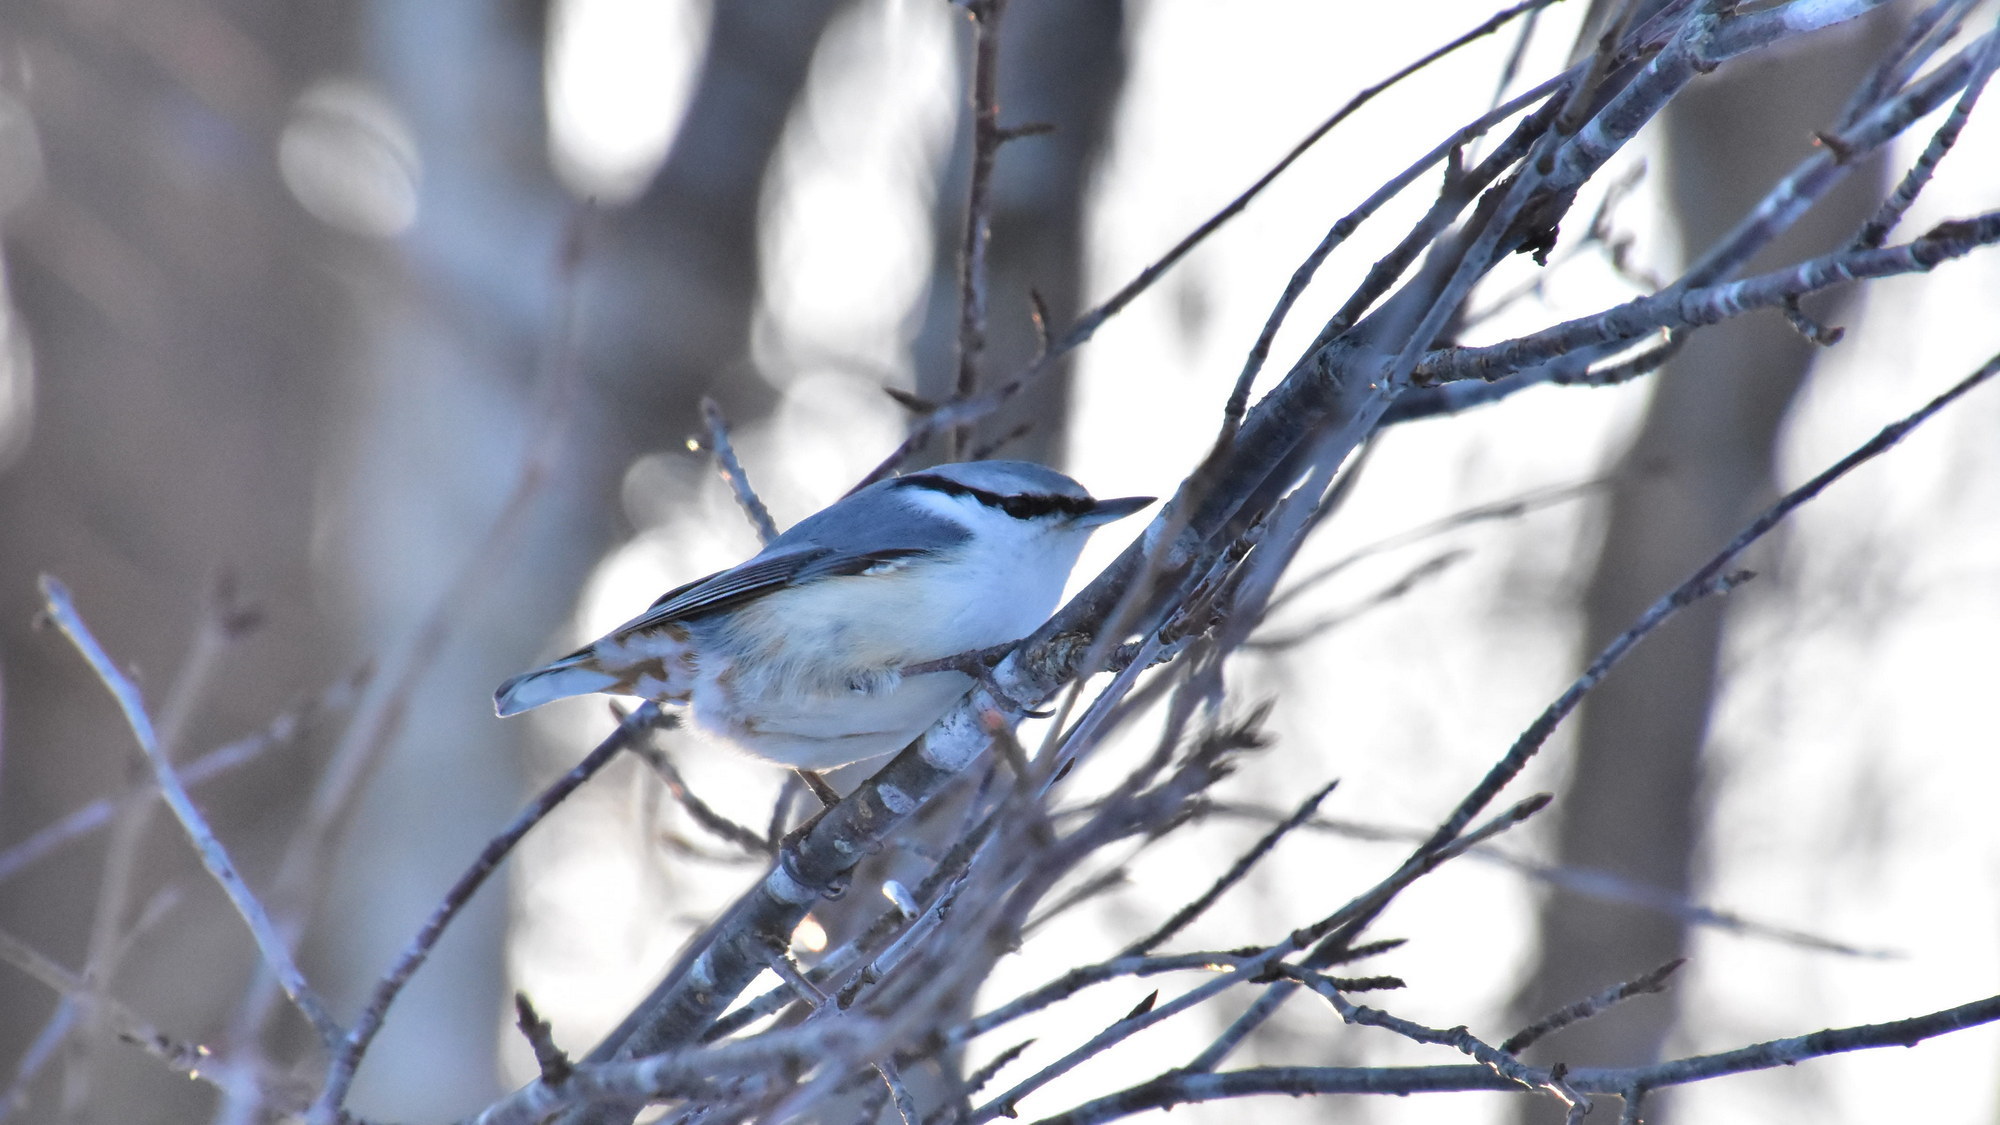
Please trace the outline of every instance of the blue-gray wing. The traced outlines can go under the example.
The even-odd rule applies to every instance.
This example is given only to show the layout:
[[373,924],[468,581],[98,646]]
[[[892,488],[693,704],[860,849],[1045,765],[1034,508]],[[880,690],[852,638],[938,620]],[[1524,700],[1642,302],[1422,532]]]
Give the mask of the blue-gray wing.
[[805,548],[758,556],[735,567],[677,587],[658,598],[643,616],[626,627],[642,627],[678,620],[686,620],[726,609],[796,581],[798,576],[827,553],[823,549]]
[[727,610],[777,590],[828,577],[859,574],[877,567],[929,552],[919,549],[889,549],[856,554],[843,554],[815,547],[758,556],[739,566],[684,585],[664,594],[645,614],[621,627],[621,631],[649,628],[672,621],[689,621]]
[[857,575],[881,566],[941,552],[962,543],[968,534],[954,523],[912,509],[893,493],[894,480],[875,484],[804,520],[773,541],[762,553],[732,568],[668,591],[643,615],[623,627],[621,631],[695,619],[726,610],[780,589],[831,577]]
[[646,614],[631,625],[659,625],[665,621],[683,621],[732,607],[791,583],[825,552],[816,548],[802,548],[774,554],[761,554],[725,571],[668,591],[656,599]]

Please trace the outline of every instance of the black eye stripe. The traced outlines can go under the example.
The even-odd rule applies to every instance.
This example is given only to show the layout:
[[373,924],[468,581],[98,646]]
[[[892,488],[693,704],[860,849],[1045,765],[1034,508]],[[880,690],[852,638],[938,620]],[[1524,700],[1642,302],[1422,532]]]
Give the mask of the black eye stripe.
[[947,494],[969,497],[1018,519],[1031,519],[1056,514],[1078,517],[1094,511],[1097,503],[1089,499],[1045,494],[1005,496],[974,487],[933,474],[913,474],[898,479],[897,483],[905,486],[926,488]]

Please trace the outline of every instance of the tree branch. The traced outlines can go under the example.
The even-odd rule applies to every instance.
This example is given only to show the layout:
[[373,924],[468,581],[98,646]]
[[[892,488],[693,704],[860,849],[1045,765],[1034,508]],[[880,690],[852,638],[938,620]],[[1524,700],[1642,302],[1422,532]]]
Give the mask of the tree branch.
[[210,875],[221,888],[249,930],[266,965],[324,1043],[330,1046],[344,1033],[316,992],[311,988],[260,901],[240,875],[233,860],[187,792],[171,762],[166,759],[137,686],[115,665],[76,611],[69,591],[54,577],[43,576],[41,586],[49,617],[71,642],[117,702],[164,798]]
[[519,841],[558,805],[636,739],[653,729],[674,725],[671,717],[663,715],[656,703],[647,702],[632,713],[583,760],[543,790],[502,833],[493,838],[449,890],[388,972],[378,982],[368,1005],[349,1032],[336,1045],[322,1091],[307,1119],[317,1125],[338,1125],[345,1099],[358,1067],[398,995],[435,946],[442,933]]
[[[1483,1065],[1412,1067],[1264,1067],[1217,1073],[1172,1072],[1121,1092],[1039,1120],[1036,1125],[1096,1125],[1142,1112],[1229,1098],[1262,1095],[1386,1094],[1391,1095],[1479,1090],[1520,1091],[1516,1080]],[[1567,1069],[1563,1081],[1581,1093],[1622,1095],[1728,1075],[1777,1068],[1845,1052],[1893,1046],[1912,1046],[1927,1039],[2000,1020],[2000,995],[1905,1020],[1836,1029],[1643,1067]]]
[[1940,225],[1916,240],[1900,246],[1871,250],[1843,250],[1752,278],[1688,290],[1672,289],[1500,344],[1442,350],[1427,356],[1412,372],[1413,381],[1425,386],[1472,378],[1492,382],[1588,346],[1634,340],[1665,329],[1682,329],[1717,323],[1754,309],[1776,307],[1789,300],[1846,282],[1923,272],[2000,240],[2000,210]]

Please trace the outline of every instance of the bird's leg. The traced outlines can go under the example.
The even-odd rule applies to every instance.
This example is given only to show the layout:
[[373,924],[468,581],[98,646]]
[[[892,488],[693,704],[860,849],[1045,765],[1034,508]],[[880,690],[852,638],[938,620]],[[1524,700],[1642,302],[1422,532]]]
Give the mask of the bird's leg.
[[[804,886],[814,886],[812,882],[804,876],[799,865],[800,850],[806,837],[832,808],[839,796],[814,772],[800,769],[795,771],[822,799],[825,805],[797,827],[783,836],[776,849],[776,863],[795,881]],[[831,883],[820,888],[821,895],[829,900],[842,898],[853,875],[850,871],[840,873]]]
[[1018,646],[1024,637],[988,647],[970,650],[938,659],[902,666],[899,670],[903,676],[908,676],[943,671],[957,671],[970,676],[982,677],[989,673],[1004,657]]
[[[804,769],[795,769],[794,772],[822,805],[822,812],[839,801],[840,795],[818,772]],[[816,816],[808,820],[808,825],[817,820]]]
[[795,828],[784,834],[777,844],[776,851],[779,864],[798,879],[797,861],[799,848],[806,836],[839,800],[839,795],[817,772],[795,767],[793,773],[819,800],[821,806]]

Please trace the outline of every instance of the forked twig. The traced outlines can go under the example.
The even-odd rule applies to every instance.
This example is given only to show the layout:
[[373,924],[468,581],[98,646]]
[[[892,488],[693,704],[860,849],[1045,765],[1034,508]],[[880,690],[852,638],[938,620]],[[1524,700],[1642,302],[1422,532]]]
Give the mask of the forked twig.
[[315,991],[311,988],[259,899],[244,881],[225,848],[187,792],[171,762],[166,759],[137,686],[113,662],[81,618],[66,587],[52,576],[43,576],[41,587],[50,619],[72,643],[113,696],[150,768],[162,795],[197,852],[206,870],[221,888],[251,933],[265,963],[284,991],[328,1046],[338,1041],[344,1032]]
[[1963,128],[2000,60],[2000,36],[1990,42],[1960,97],[1917,160],[1907,171],[1890,196],[1850,242],[1850,249],[1879,248],[1929,182],[1939,164],[1955,145]]
[[[1318,269],[1334,249],[1375,209],[1367,205],[1339,221],[1295,272],[1254,343],[1223,410],[1224,434],[1232,434],[1243,418],[1254,379],[1263,366],[1280,327]],[[1324,135],[1379,94],[1470,43],[1491,34],[1524,13],[1533,16],[1553,0],[1525,0],[1498,12],[1477,26],[1360,92],[1324,121],[1230,206],[1238,210]],[[1511,110],[1539,99],[1554,84],[1547,84],[1504,105],[1496,104],[1481,122],[1501,120]],[[1216,226],[1235,212],[1227,209],[1209,221]],[[1189,235],[1190,241],[1213,228],[1206,226]],[[1410,177],[1429,163],[1422,163],[1404,174]],[[1399,182],[1408,183],[1400,177],[1389,185],[1400,191]],[[1381,191],[1369,201],[1379,207]]]
[[1675,958],[1639,977],[1615,985],[1578,1002],[1568,1005],[1537,1020],[1508,1038],[1498,1047],[1501,1051],[1516,1055],[1537,1041],[1564,1028],[1593,1017],[1633,996],[1660,992],[1666,990],[1668,979],[1686,962],[1686,958]]
[[[998,151],[1006,138],[998,122],[998,58],[1001,23],[1007,0],[970,0],[965,6],[973,24],[973,59],[970,98],[973,130],[972,155],[964,229],[959,251],[960,307],[955,395],[961,400],[970,398],[980,387],[980,367],[986,344],[988,305],[987,249],[991,231],[992,175]],[[950,429],[949,459],[960,460],[971,443],[972,427],[968,421]]]
[[[1198,246],[1235,217],[1300,158],[1366,102],[1452,51],[1496,30],[1514,16],[1546,6],[1551,0],[1531,0],[1508,9],[1440,51],[1355,96],[1301,139],[1255,181],[1101,303],[1079,316],[1064,334],[1040,349],[1035,359],[1009,382],[962,401],[936,404],[928,415],[915,423],[905,441],[855,486],[855,490],[890,476],[898,466],[944,428],[966,426],[992,412],[1055,367],[1055,363],[1090,340],[1100,328],[1153,285]],[[1454,143],[1462,144],[1511,112],[1511,107],[1540,98],[1560,83],[1547,83],[1455,135]],[[1441,158],[1453,146],[1448,144],[1404,174],[1411,179]]]
[[1345,998],[1337,982],[1319,973],[1287,965],[1279,968],[1287,977],[1300,983],[1327,1001],[1346,1022],[1384,1028],[1418,1043],[1449,1046],[1472,1057],[1496,1073],[1526,1088],[1544,1090],[1559,1099],[1569,1108],[1580,1106],[1588,1113],[1589,1102],[1564,1081],[1560,1067],[1547,1070],[1531,1067],[1523,1063],[1504,1047],[1496,1048],[1475,1037],[1463,1026],[1447,1029],[1425,1027],[1378,1009],[1352,1003]]
[[[1389,1067],[1254,1067],[1218,1073],[1176,1071],[1041,1120],[1037,1125],[1095,1125],[1148,1111],[1223,1099],[1264,1095],[1384,1094],[1395,1095],[1448,1091],[1521,1090],[1515,1079],[1482,1065]],[[1773,1069],[1839,1053],[1894,1046],[1910,1047],[1929,1038],[2000,1021],[2000,995],[1908,1019],[1825,1030],[1808,1035],[1765,1042],[1730,1051],[1631,1068],[1569,1068],[1561,1080],[1579,1094],[1617,1094],[1632,1103],[1649,1090],[1727,1075]]]
[[[1435,865],[1437,858],[1463,850],[1473,838],[1464,829],[1521,772],[1562,722],[1631,649],[1683,609],[1709,595],[1728,591],[1749,575],[1727,571],[1736,558],[1787,516],[1854,468],[1883,453],[1952,402],[2000,371],[2000,354],[1912,414],[1885,427],[1876,436],[1769,507],[1683,583],[1651,605],[1628,629],[1604,648],[1580,676],[1538,716],[1441,825],[1403,864],[1398,873],[1343,911],[1336,925],[1320,930],[1327,935],[1305,964],[1309,967],[1339,949],[1381,912],[1402,888]],[[1215,1044],[1187,1068],[1196,1071],[1213,1069],[1234,1045],[1274,1012],[1281,985],[1241,1016]]]

